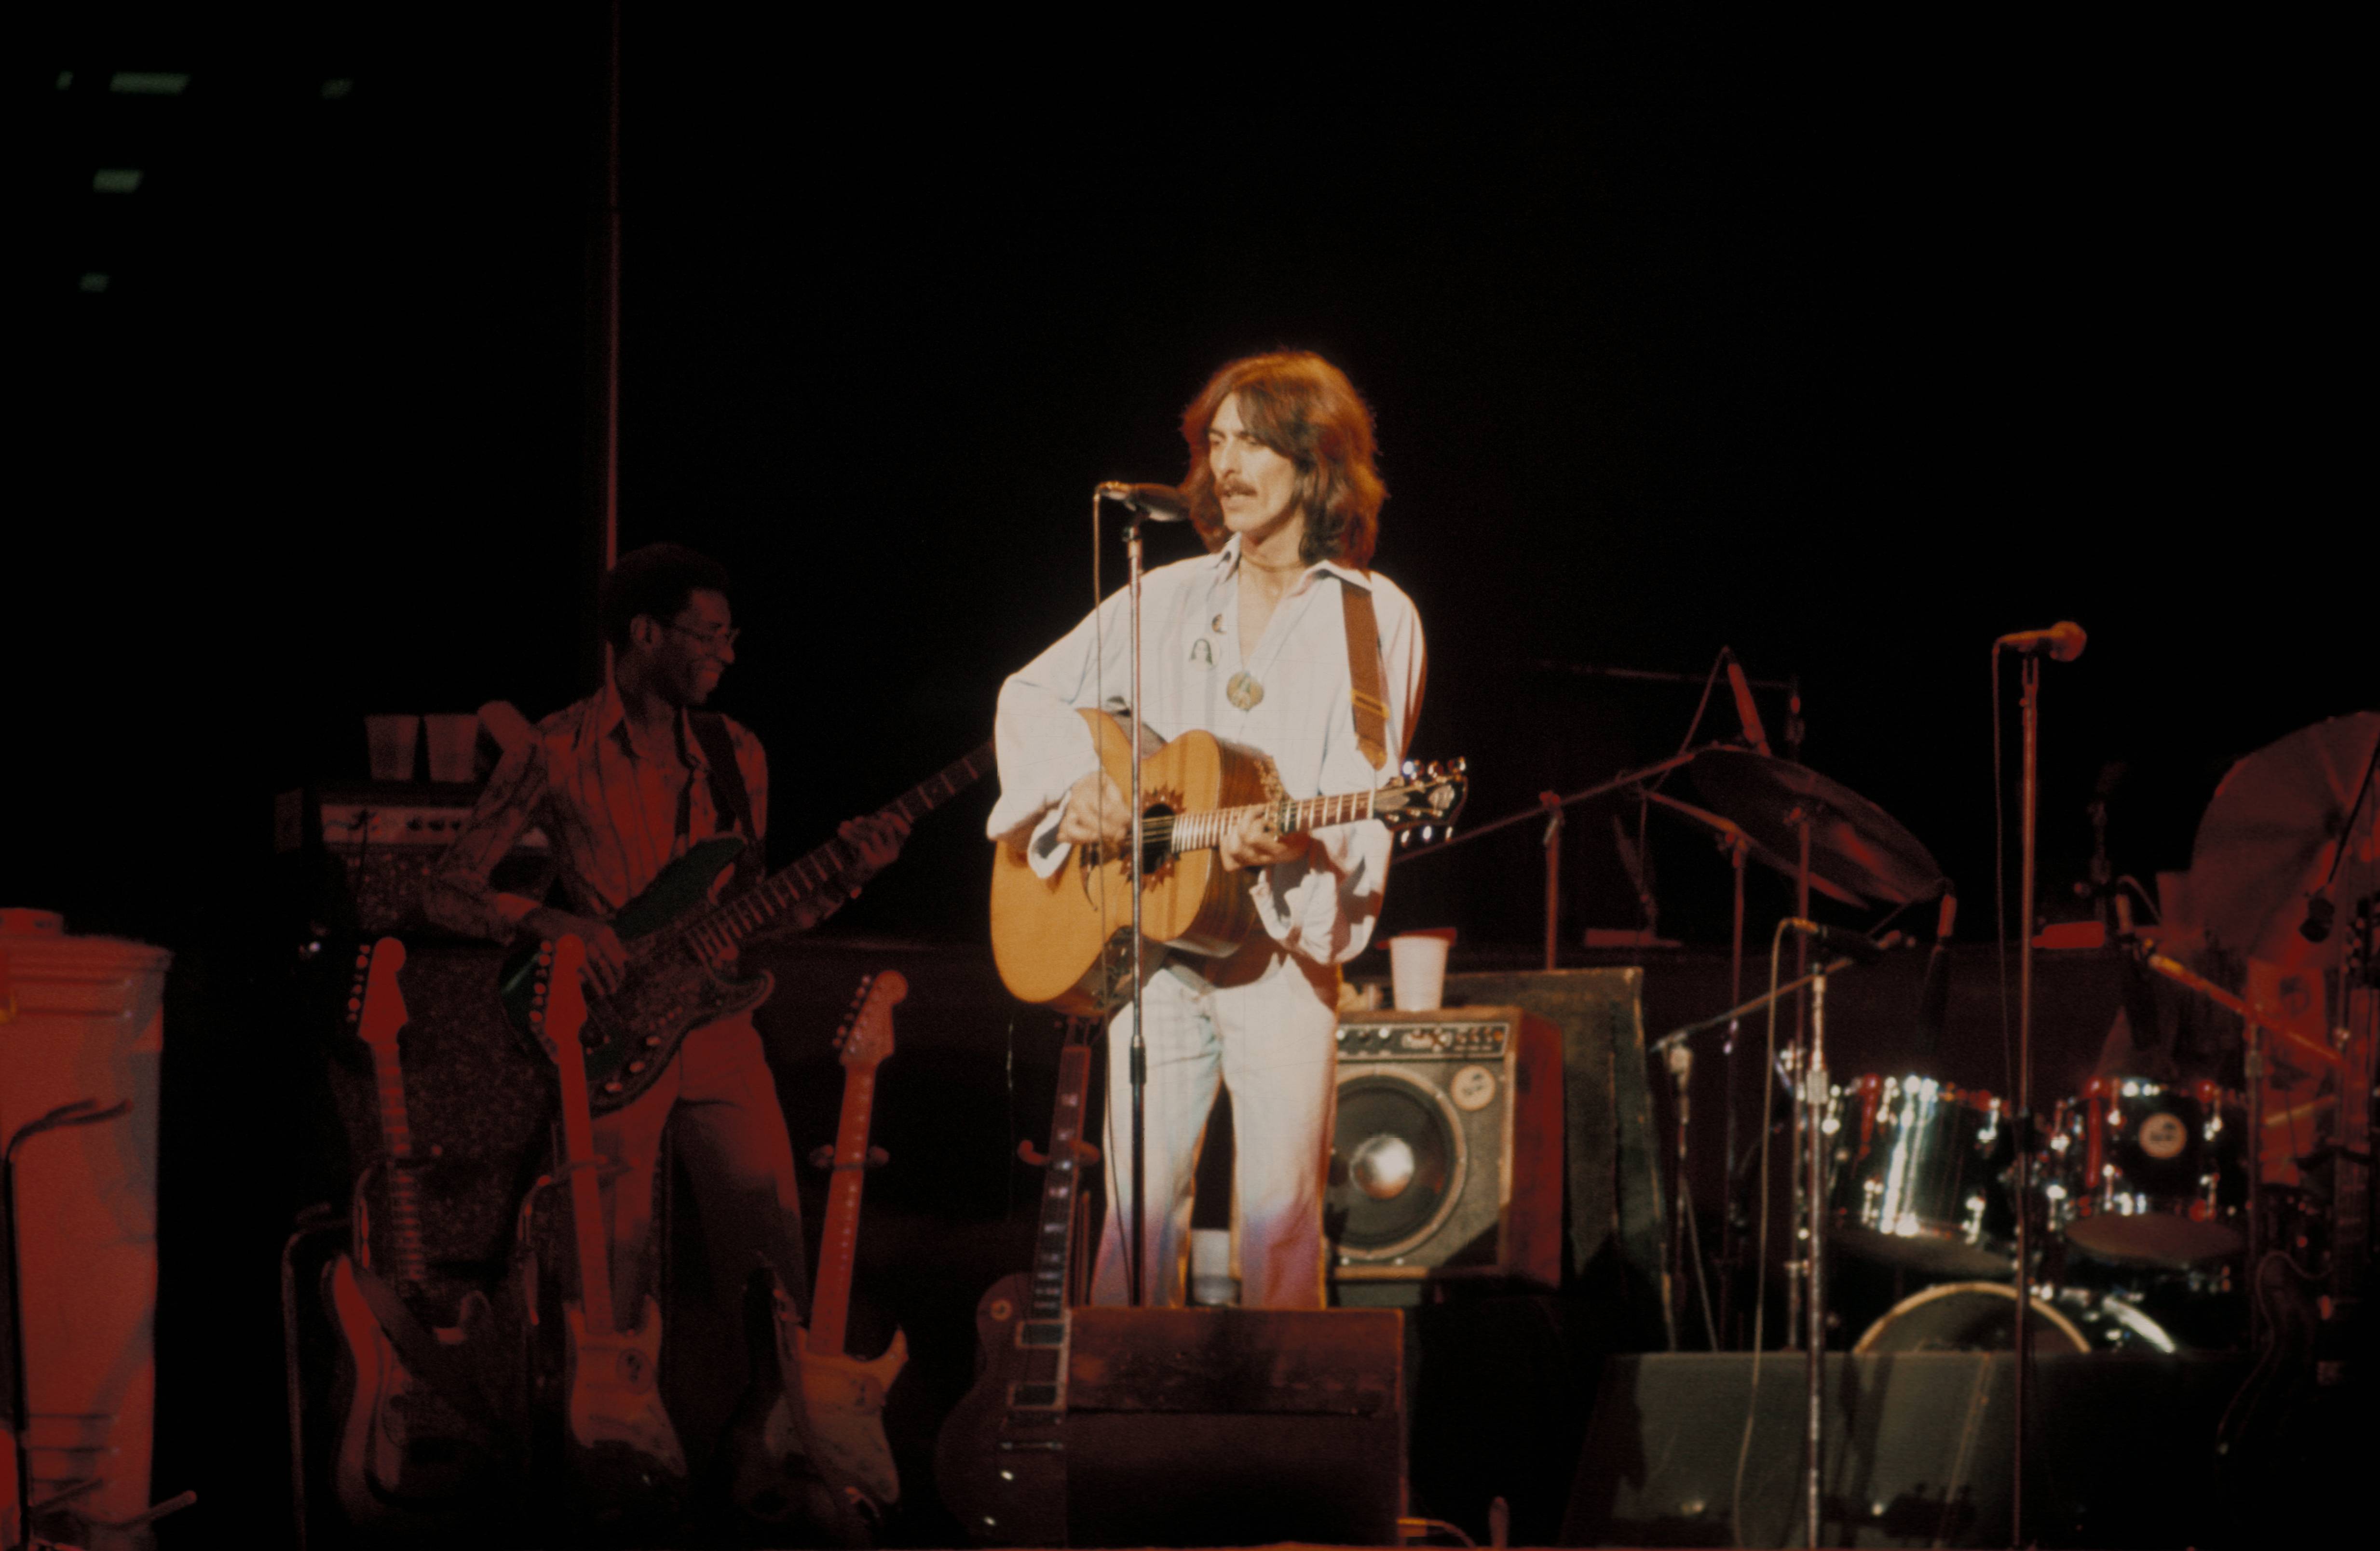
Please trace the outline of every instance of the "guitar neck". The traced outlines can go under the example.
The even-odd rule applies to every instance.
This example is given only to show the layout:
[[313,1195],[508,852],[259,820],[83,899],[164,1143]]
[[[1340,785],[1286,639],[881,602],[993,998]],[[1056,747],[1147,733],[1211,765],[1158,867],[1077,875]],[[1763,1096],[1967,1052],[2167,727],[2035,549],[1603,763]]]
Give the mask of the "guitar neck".
[[1030,1285],[1028,1317],[1037,1321],[1062,1318],[1067,1306],[1074,1224],[1082,1172],[1082,1124],[1090,1063],[1090,1048],[1087,1042],[1070,1041],[1062,1050]]
[[370,1045],[386,1162],[388,1233],[387,1245],[396,1282],[417,1286],[425,1282],[427,1271],[418,1194],[410,1170],[412,1145],[399,1056],[393,1044]]
[[814,1351],[842,1354],[846,1336],[876,1073],[875,1066],[854,1066],[847,1071],[833,1157],[833,1172],[821,1239],[820,1269],[815,1283],[809,1344]]
[[[716,947],[732,947],[773,925],[805,903],[853,871],[860,858],[839,839],[832,839],[748,891],[725,903],[688,925],[687,935]],[[993,745],[988,742],[879,811],[879,817],[895,817],[912,824],[976,782],[993,766]]]
[[[589,1329],[605,1335],[616,1334],[607,1231],[602,1211],[589,1107],[582,1060],[565,1058],[554,1062],[561,1089],[560,1106],[580,1286],[580,1299]],[[576,1030],[564,1031],[564,1049],[576,1056]]]
[[1143,821],[1151,841],[1162,841],[1174,854],[1218,846],[1228,830],[1245,815],[1261,814],[1270,817],[1280,832],[1287,834],[1358,822],[1374,817],[1374,793],[1366,791],[1204,811]]

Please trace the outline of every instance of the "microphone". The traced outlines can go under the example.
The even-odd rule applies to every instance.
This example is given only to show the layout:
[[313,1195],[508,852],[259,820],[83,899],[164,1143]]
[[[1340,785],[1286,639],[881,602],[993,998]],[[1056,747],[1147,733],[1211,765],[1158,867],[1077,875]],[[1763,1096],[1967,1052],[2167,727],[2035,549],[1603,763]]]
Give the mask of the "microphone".
[[1098,486],[1097,496],[1116,503],[1154,521],[1182,521],[1187,517],[1187,502],[1177,488],[1160,484],[1106,481]]
[[1765,757],[1772,755],[1743,668],[1730,653],[1725,665],[1744,739],[1756,752]]
[[1878,941],[1854,931],[1823,925],[1803,918],[1792,917],[1784,923],[1791,928],[1802,934],[1823,951],[1841,957],[1847,957],[1863,965],[1874,964],[1881,960],[1888,949],[1899,945],[1901,937],[1896,932]]
[[2082,653],[2088,637],[2082,626],[2072,621],[2062,621],[2046,629],[2011,633],[1998,637],[1994,645],[2022,655],[2042,653],[2061,663],[2073,661]]

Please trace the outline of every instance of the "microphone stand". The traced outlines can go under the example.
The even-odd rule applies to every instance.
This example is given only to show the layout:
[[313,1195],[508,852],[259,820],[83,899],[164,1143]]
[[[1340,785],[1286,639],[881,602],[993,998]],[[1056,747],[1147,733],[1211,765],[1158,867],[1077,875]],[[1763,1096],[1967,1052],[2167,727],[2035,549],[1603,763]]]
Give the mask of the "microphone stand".
[[1139,748],[1145,720],[1142,676],[1142,512],[1130,504],[1123,534],[1127,552],[1132,672],[1133,740],[1130,760],[1131,847],[1127,876],[1131,891],[1130,955],[1132,1032],[1129,1048],[1130,1122],[1130,1164],[1133,1182],[1127,1288],[1132,1306],[1146,1306],[1149,1301],[1145,1263],[1147,1251],[1146,1108],[1148,1065],[1143,985],[1143,880],[1145,822]]
[[2033,1251],[2031,1198],[2034,1128],[2032,1107],[2034,913],[2037,883],[2038,728],[2040,657],[2028,653],[2022,658],[2020,974],[2016,1107],[2013,1116],[2016,1289],[2012,1338],[2013,1406],[2010,1506],[2012,1547],[2026,1545],[2023,1488],[2028,1423]]

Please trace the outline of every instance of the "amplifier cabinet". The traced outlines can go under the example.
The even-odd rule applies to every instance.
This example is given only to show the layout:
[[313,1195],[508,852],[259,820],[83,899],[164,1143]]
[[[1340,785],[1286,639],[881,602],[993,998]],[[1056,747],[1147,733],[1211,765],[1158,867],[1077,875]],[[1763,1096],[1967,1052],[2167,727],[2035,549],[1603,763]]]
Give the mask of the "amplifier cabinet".
[[1474,1277],[1555,1288],[1560,1280],[1562,1165],[1561,1063],[1559,1033],[1551,1024],[1512,1006],[1343,1014],[1338,1033],[1337,1103],[1326,1220],[1331,1238],[1331,1275],[1340,1283]]
[[1084,1306],[1071,1311],[1064,1426],[1067,1539],[1072,1545],[1231,1545],[1292,1542],[1395,1545],[1404,1500],[1402,1314],[1387,1309],[1296,1311]]

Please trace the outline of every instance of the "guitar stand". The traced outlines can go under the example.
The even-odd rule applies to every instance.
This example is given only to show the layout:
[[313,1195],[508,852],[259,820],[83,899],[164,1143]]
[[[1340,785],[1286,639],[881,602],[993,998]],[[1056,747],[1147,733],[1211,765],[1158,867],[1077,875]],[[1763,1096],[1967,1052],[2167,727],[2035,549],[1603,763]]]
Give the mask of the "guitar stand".
[[[123,1521],[99,1520],[74,1510],[70,1505],[104,1484],[105,1476],[78,1477],[65,1482],[48,1496],[36,1500],[29,1439],[33,1415],[30,1408],[16,1172],[17,1151],[25,1143],[43,1132],[107,1122],[128,1114],[133,1107],[128,1099],[101,1109],[97,1100],[86,1098],[61,1105],[19,1128],[0,1150],[0,1211],[6,1218],[5,1290],[10,1375],[9,1415],[12,1425],[18,1499],[17,1544],[28,1551],[45,1545],[66,1551],[65,1544],[34,1534],[36,1518],[63,1510],[79,1524],[110,1530],[132,1530],[196,1502],[197,1493],[188,1490]],[[104,1416],[81,1416],[77,1421],[114,1420]]]

